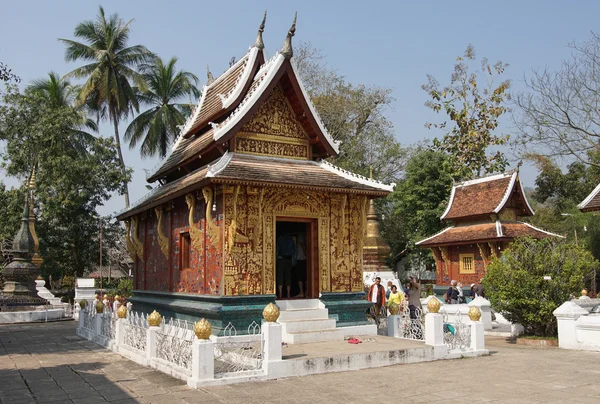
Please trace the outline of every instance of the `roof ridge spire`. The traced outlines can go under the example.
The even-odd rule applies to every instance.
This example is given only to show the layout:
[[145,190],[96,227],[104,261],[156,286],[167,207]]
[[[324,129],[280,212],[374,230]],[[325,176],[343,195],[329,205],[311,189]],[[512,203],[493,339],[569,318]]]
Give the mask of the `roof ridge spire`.
[[258,49],[264,49],[264,44],[262,34],[264,31],[266,20],[267,14],[267,10],[265,10],[264,14],[263,19],[260,26],[259,27],[255,43],[253,46]]
[[213,75],[209,69],[209,65],[207,63],[207,81],[206,85],[208,86],[212,84],[215,80]]
[[289,30],[285,40],[279,53],[287,59],[291,59],[293,55],[292,38],[295,34],[296,28],[297,12],[295,12],[294,17],[293,23]]

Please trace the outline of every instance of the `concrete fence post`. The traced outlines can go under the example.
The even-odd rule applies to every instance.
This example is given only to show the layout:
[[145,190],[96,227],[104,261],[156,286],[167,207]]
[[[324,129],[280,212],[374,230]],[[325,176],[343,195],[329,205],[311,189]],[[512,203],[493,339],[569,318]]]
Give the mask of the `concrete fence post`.
[[268,374],[268,367],[270,362],[278,361],[282,361],[282,328],[281,324],[273,322],[264,322],[261,328],[262,336],[264,340],[264,353],[263,364]]
[[468,324],[471,330],[470,335],[470,348],[475,352],[479,352],[486,351],[485,348],[484,327],[484,323],[480,321],[469,321]]
[[147,339],[146,346],[146,357],[149,365],[150,360],[156,357],[157,340],[156,335],[160,328],[159,326],[149,326],[147,330],[147,336],[146,334]]
[[113,352],[118,353],[120,347],[123,343],[124,339],[124,322],[127,319],[117,318],[115,322],[115,339],[114,343],[112,347]]
[[434,347],[434,355],[436,359],[444,358],[447,353],[447,348],[444,344],[443,335],[443,316],[438,313],[432,313],[430,312],[425,315],[425,344]]
[[558,330],[558,340],[559,348],[568,349],[575,349],[578,344],[576,332],[576,323],[579,317],[588,315],[589,313],[579,305],[571,301],[567,301],[557,308],[553,313],[557,320]]
[[187,385],[193,388],[197,388],[202,385],[203,381],[214,379],[214,342],[209,339],[194,339],[192,346],[192,372],[191,377],[188,378]]
[[481,321],[483,324],[485,330],[492,330],[493,326],[492,327],[492,323],[491,306],[489,300],[479,296],[474,299],[468,304],[469,308],[474,306],[479,308],[481,312]]
[[400,338],[400,323],[401,315],[391,315],[387,317],[388,335],[389,337]]

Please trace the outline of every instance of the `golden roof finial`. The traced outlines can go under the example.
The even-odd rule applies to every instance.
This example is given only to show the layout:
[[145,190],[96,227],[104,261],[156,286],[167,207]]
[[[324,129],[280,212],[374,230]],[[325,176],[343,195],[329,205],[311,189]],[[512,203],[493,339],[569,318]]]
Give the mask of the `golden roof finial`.
[[289,30],[285,40],[280,51],[280,54],[284,56],[286,59],[290,59],[293,55],[292,40],[292,38],[295,34],[296,28],[297,12],[295,12],[294,19],[292,25]]
[[36,178],[35,167],[33,167],[29,182],[28,186],[30,190],[31,189],[35,189],[36,187]]
[[266,20],[267,15],[267,11],[265,10],[263,19],[261,24],[259,27],[256,40],[254,46],[255,47],[259,49],[264,49],[264,44],[262,34],[264,31]]

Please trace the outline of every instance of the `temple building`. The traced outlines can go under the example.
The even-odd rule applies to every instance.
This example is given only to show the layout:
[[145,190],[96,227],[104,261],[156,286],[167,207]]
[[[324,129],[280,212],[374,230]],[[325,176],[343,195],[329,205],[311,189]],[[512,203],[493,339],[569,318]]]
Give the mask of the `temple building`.
[[364,323],[363,248],[367,225],[367,210],[371,199],[388,195],[394,187],[341,169],[324,160],[339,153],[339,144],[330,136],[303,86],[293,59],[292,38],[295,32],[295,18],[281,49],[267,61],[264,56],[263,21],[254,44],[247,53],[215,80],[210,74],[199,101],[169,153],[148,176],[148,182],[156,184],[150,193],[117,216],[126,223],[128,248],[134,263],[134,307],[143,310],[159,310],[162,314],[193,319],[206,317],[218,328],[232,322],[239,329],[254,320],[260,322],[262,309],[276,298],[277,240],[284,234],[292,235],[297,245],[303,245],[306,258],[306,270],[297,278],[304,282],[304,297],[325,306],[341,326]]
[[578,205],[578,209],[582,212],[593,212],[600,211],[600,184]]
[[534,212],[527,200],[517,170],[513,172],[491,176],[464,182],[453,186],[448,205],[440,219],[447,223],[451,222],[451,226],[430,237],[416,243],[419,247],[430,248],[436,261],[437,273],[436,285],[449,285],[452,279],[467,285],[479,282],[485,275],[486,267],[494,256],[499,257],[512,240],[521,236],[529,236],[537,239],[562,236],[545,231],[519,220],[524,217],[533,216]]

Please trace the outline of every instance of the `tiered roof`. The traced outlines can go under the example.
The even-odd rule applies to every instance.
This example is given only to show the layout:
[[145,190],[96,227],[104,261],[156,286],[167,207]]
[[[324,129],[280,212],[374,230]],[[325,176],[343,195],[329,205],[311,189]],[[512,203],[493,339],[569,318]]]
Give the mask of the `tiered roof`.
[[[295,20],[280,51],[268,61],[264,60],[262,34],[264,19],[259,30],[256,42],[243,57],[218,78],[204,86],[198,105],[182,129],[170,152],[148,176],[148,182],[162,180],[160,185],[119,215],[119,220],[131,216],[210,183],[263,184],[273,186],[360,193],[372,196],[384,196],[393,190],[394,184],[387,185],[341,169],[323,161],[324,157],[337,155],[340,146],[328,133],[302,83],[292,59],[293,53],[291,41],[295,31]],[[305,159],[287,158],[236,152],[237,143],[228,141],[257,115],[261,117],[266,114],[259,111],[273,95],[279,95],[285,99],[286,107],[294,121],[294,131],[301,132],[302,139],[289,139],[310,148]]]
[[292,60],[291,38],[295,31],[295,21],[280,52],[266,62],[263,53],[262,31],[264,27],[263,19],[256,42],[245,55],[214,81],[204,86],[198,105],[186,123],[168,155],[151,171],[147,178],[148,182],[154,182],[169,175],[179,168],[192,160],[203,157],[208,152],[229,140],[250,117],[259,104],[263,102],[275,85],[283,82],[289,95],[295,99],[293,106],[297,115],[304,118],[302,123],[313,141],[311,146],[319,152],[313,154],[317,158],[337,155],[340,146],[328,133],[303,85]]
[[[518,171],[506,173],[463,182],[453,187],[449,203],[440,219],[454,222],[456,226],[451,226],[432,236],[416,243],[422,247],[463,244],[477,242],[508,241],[521,236],[529,236],[535,238],[558,237],[562,236],[542,230],[528,223],[516,220],[518,217],[533,216],[534,212],[528,202],[518,175]],[[515,210],[512,215],[514,220],[503,218],[503,212],[509,209]]]

